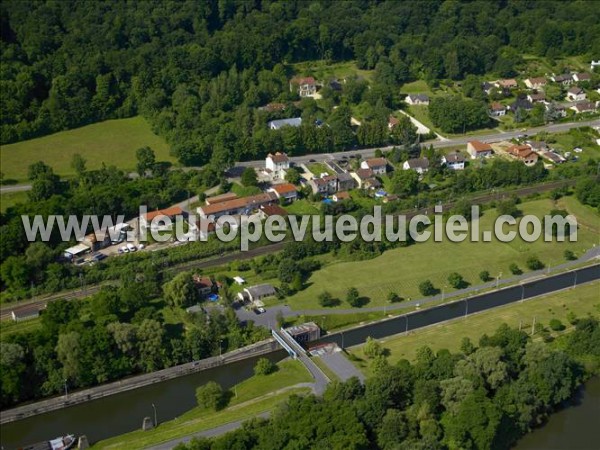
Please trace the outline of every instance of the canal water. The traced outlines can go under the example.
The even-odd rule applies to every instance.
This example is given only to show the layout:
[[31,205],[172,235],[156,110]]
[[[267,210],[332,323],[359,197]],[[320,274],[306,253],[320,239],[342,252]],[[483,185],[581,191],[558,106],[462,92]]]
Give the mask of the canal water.
[[[66,434],[87,435],[90,443],[141,428],[144,416],[154,417],[153,403],[156,408],[159,423],[176,417],[196,406],[195,393],[196,388],[212,380],[218,382],[225,390],[253,375],[253,369],[259,356],[226,365],[206,370],[189,375],[165,381],[137,389],[14,422],[2,426],[1,439],[2,450],[10,450],[29,444],[51,439]],[[287,353],[282,350],[263,356],[276,362],[286,357]]]
[[551,415],[547,423],[542,427],[535,430],[524,437],[519,441],[513,450],[597,450],[600,446],[598,438],[598,428],[600,421],[600,376],[586,382],[572,400],[568,402],[565,408]]
[[[196,406],[195,388],[213,379],[227,389],[251,376],[258,356],[249,359],[148,386],[138,389],[3,425],[0,440],[3,450],[9,450],[27,444],[46,440],[69,433],[88,436],[90,443],[141,428],[143,417],[154,415],[152,404],[156,406],[159,422],[170,420]],[[448,320],[464,317],[488,309],[600,278],[600,265],[577,270],[577,276],[572,272],[534,281],[521,286],[516,286],[443,305],[346,331],[325,336],[320,342],[336,342],[344,348],[363,343],[369,336],[379,339]],[[279,361],[288,355],[282,350],[266,356],[274,361]],[[538,447],[523,447],[518,450],[532,450]]]

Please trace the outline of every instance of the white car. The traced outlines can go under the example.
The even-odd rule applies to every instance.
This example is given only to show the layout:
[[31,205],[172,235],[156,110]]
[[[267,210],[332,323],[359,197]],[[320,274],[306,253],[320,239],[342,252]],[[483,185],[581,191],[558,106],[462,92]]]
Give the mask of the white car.
[[129,253],[129,249],[125,246],[123,246],[118,249],[119,254],[120,253]]
[[138,247],[139,250],[141,250],[145,248],[145,245],[144,244],[140,244]]
[[135,252],[137,249],[133,244],[129,243],[126,244],[128,251],[133,252]]

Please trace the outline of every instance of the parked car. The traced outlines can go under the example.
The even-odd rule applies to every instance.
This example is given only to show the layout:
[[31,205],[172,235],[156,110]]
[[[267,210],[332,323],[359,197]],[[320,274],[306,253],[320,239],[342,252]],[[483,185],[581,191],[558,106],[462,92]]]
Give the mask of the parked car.
[[140,244],[138,247],[139,250],[141,250],[145,248],[145,245],[144,244]]
[[259,314],[262,314],[266,312],[265,308],[261,307],[258,307],[257,310]]
[[97,253],[92,256],[92,261],[100,261],[106,258],[108,256],[102,253]]
[[125,246],[123,246],[118,249],[119,254],[120,253],[129,253],[129,249]]
[[129,243],[126,244],[128,251],[133,252],[135,252],[137,249],[133,244]]

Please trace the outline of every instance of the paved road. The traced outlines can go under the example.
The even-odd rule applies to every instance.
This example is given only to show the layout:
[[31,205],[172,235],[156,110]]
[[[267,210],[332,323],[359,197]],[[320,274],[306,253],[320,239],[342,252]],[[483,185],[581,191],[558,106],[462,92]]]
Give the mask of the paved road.
[[1,186],[0,189],[0,194],[11,193],[16,192],[27,191],[31,189],[32,188],[31,184],[16,184],[18,185],[13,185]]
[[[567,131],[573,128],[577,128],[587,126],[600,126],[600,119],[596,119],[590,121],[562,123],[527,129],[526,131],[516,130],[483,135],[472,135],[436,141],[428,141],[427,144],[431,144],[435,148],[444,148],[462,145],[466,145],[468,141],[477,140],[484,142],[495,142],[501,140],[508,140],[524,134],[533,135],[544,131],[554,133]],[[289,159],[296,165],[308,163],[312,159],[316,161],[324,161],[358,154],[363,158],[373,156],[376,150],[388,151],[393,147],[389,146],[387,147],[380,147],[331,153],[318,154],[314,154],[292,157]],[[264,160],[237,162],[235,167],[264,167]]]

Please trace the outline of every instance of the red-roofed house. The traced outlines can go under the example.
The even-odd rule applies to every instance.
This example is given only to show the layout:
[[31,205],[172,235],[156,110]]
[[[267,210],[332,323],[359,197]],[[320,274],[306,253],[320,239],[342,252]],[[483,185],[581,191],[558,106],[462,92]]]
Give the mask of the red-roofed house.
[[489,112],[491,116],[496,117],[504,116],[506,113],[506,107],[503,105],[497,102],[493,102],[490,106]]
[[493,151],[492,147],[488,144],[480,141],[471,141],[467,143],[467,151],[471,157],[471,159],[482,158],[486,158],[492,156]]
[[507,151],[508,154],[521,161],[528,166],[534,165],[538,160],[538,154],[532,151],[530,145],[515,145],[508,148]]
[[195,275],[194,274],[193,279],[194,284],[199,291],[200,295],[204,297],[213,293],[214,284],[210,277]]
[[308,77],[302,78],[298,77],[294,77],[290,82],[290,91],[293,93],[295,86],[300,97],[312,97],[317,91],[317,87],[315,79],[312,77]]
[[399,124],[399,119],[393,116],[389,116],[388,123],[388,127],[390,130],[392,129]]
[[164,229],[170,229],[170,226],[166,226],[162,224],[162,220],[169,218],[173,222],[177,216],[182,216],[184,213],[180,207],[176,206],[173,206],[168,208],[161,210],[152,211],[142,215],[140,219],[140,225],[145,228],[150,228],[159,230]]
[[287,203],[292,202],[297,199],[298,195],[297,189],[293,184],[289,183],[283,183],[281,184],[273,185],[268,191],[275,193],[275,194],[281,203]]
[[538,78],[532,78],[524,80],[525,85],[529,88],[532,89],[542,89],[546,86],[547,82],[546,78],[540,77],[536,77]]
[[384,158],[372,158],[361,162],[361,169],[371,169],[375,175],[382,175],[386,173],[387,169],[387,160]]

